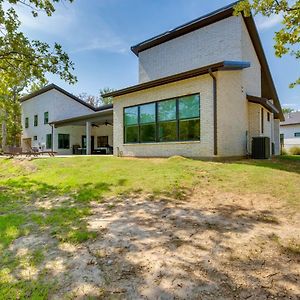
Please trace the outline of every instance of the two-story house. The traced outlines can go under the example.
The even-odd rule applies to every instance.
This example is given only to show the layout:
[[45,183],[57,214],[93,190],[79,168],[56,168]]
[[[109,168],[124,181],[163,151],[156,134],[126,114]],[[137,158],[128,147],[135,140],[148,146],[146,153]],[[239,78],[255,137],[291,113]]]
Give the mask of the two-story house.
[[[270,138],[270,147],[275,155],[280,153],[279,122],[284,119],[280,104],[253,17],[233,16],[233,4],[142,42],[131,48],[139,61],[139,84],[113,92],[106,95],[114,98],[113,113],[113,143],[115,155],[161,157],[180,155],[191,157],[238,157],[251,154],[251,141],[253,137],[265,136]],[[90,127],[92,123],[92,115],[81,117],[79,124],[76,118],[57,119],[51,123],[55,130],[76,124],[86,131],[87,145],[91,145]],[[95,115],[95,119],[102,116]]]
[[[36,148],[56,151],[58,154],[65,155],[72,154],[76,151],[78,153],[91,153],[95,152],[106,153],[108,146],[112,146],[113,142],[112,121],[112,105],[108,105],[96,108],[83,101],[54,84],[50,84],[44,88],[21,99],[23,133],[22,131],[21,147],[25,150],[30,150],[30,148]],[[63,121],[61,127],[58,123],[55,127],[52,123],[59,120],[69,120],[66,125]],[[89,145],[87,146],[86,129],[88,129],[89,141]],[[92,116],[91,122],[88,121],[90,116]],[[89,151],[85,150],[88,146]],[[101,148],[104,152],[100,152]]]
[[279,154],[279,123],[283,118],[280,104],[254,21],[253,17],[233,16],[233,4],[228,6],[147,40],[132,47],[139,61],[139,84],[106,95],[114,97],[114,139],[115,153],[120,152],[127,156],[160,156],[181,155],[194,157],[243,156],[251,152],[251,137],[262,136],[269,137],[275,154]]

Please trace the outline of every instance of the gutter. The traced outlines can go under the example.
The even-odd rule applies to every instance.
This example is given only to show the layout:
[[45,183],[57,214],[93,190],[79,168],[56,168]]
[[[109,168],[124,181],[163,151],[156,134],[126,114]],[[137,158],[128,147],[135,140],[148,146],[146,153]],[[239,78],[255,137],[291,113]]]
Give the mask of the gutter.
[[218,151],[217,128],[217,80],[213,73],[211,68],[209,68],[208,71],[213,80],[213,115],[214,133],[213,132],[214,140],[214,155],[218,155]]

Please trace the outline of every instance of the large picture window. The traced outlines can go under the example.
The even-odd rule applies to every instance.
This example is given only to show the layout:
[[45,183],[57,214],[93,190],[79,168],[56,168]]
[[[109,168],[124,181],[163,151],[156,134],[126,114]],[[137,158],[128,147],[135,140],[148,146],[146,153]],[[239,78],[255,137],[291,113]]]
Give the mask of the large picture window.
[[195,141],[200,140],[200,98],[199,94],[198,94],[171,99],[130,107],[124,109],[124,143],[138,143],[161,142],[188,141]]
[[70,135],[68,134],[58,134],[58,148],[61,149],[69,149],[70,147]]

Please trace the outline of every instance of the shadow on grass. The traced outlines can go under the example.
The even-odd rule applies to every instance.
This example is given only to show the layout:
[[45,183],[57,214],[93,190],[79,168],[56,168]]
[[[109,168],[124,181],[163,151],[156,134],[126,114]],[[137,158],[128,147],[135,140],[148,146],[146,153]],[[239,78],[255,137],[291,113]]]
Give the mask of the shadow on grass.
[[266,160],[261,160],[247,159],[247,160],[232,162],[241,164],[250,165],[278,170],[279,170],[300,174],[300,156],[280,156]]
[[[18,260],[0,265],[11,277],[3,286],[2,294],[6,296],[13,295],[41,295],[46,298],[54,295],[67,296],[97,297],[123,299],[159,299],[215,299],[220,298],[224,299],[241,298],[265,299],[273,297],[286,297],[290,299],[298,299],[294,288],[285,289],[281,283],[289,281],[290,286],[296,286],[297,273],[289,267],[294,263],[295,257],[289,253],[281,253],[280,260],[276,260],[268,251],[256,256],[234,255],[237,245],[237,241],[232,242],[232,236],[239,237],[241,240],[258,226],[263,227],[276,220],[271,211],[263,211],[264,215],[268,215],[267,219],[258,217],[258,212],[239,205],[222,205],[212,208],[190,206],[189,201],[181,201],[177,199],[159,199],[159,195],[150,201],[143,198],[137,193],[132,193],[121,200],[116,199],[109,208],[107,203],[97,202],[92,215],[78,210],[67,210],[58,207],[42,220],[43,224],[50,225],[52,229],[60,231],[73,226],[82,218],[90,225],[84,229],[97,234],[91,239],[80,240],[84,243],[72,252],[59,247],[55,240],[62,240],[55,233],[47,245],[49,249],[45,250],[45,257],[35,262],[37,279],[28,280],[26,285],[22,273],[23,266]],[[35,242],[36,238],[29,236],[29,242],[24,240],[18,243],[30,253],[35,249],[41,249],[46,242]],[[59,261],[59,269],[45,267],[54,261]],[[14,257],[19,248],[16,243],[9,254]],[[273,240],[265,241],[266,249],[274,247]],[[80,295],[86,286],[91,288]],[[56,276],[56,285],[51,281]],[[88,185],[83,188],[91,188],[94,186]],[[72,243],[72,238],[66,240]],[[41,237],[46,233],[40,232]],[[275,221],[274,226],[280,224]],[[105,190],[110,188],[104,185]],[[72,209],[72,203],[68,209]]]

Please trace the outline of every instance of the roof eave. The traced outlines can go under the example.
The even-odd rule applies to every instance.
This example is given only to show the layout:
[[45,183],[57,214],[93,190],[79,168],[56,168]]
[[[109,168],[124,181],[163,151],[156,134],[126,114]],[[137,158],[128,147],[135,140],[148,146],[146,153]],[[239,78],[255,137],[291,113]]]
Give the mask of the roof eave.
[[143,83],[133,86],[129,87],[103,95],[103,97],[115,97],[143,90],[179,81],[203,75],[209,73],[209,71],[213,72],[217,71],[241,70],[250,67],[250,62],[230,61],[223,61],[217,63],[195,69],[188,71],[172,75]]
[[72,94],[68,92],[62,88],[52,83],[46,86],[41,89],[23,97],[18,100],[21,102],[21,103],[31,99],[42,94],[47,92],[53,89],[58,91],[74,100],[79,103],[85,106],[94,111],[96,111],[96,108]]
[[196,19],[156,36],[146,40],[138,44],[131,47],[132,52],[138,57],[139,53],[155,46],[173,39],[177,37],[191,32],[197,29],[207,26],[225,18],[232,16],[234,10],[234,6],[240,1],[235,2],[230,4],[208,14]]

